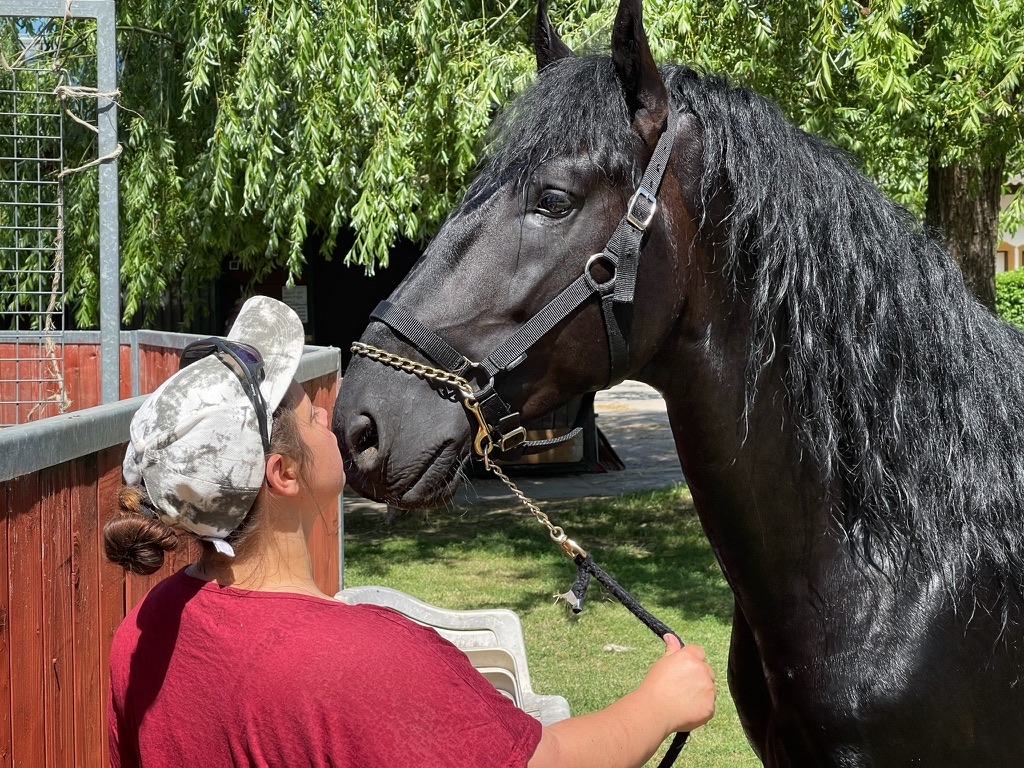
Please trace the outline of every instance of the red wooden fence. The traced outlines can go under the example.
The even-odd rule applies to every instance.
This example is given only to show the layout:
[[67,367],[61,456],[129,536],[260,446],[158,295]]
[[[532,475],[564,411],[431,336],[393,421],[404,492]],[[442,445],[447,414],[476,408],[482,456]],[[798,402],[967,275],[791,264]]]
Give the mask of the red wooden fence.
[[[0,345],[0,425],[21,424],[60,414],[60,385],[44,366],[37,343],[25,344],[3,341]],[[64,412],[78,411],[98,405],[102,402],[100,386],[100,343],[70,343],[63,346],[63,377],[67,406]],[[143,344],[138,345],[137,357],[139,389],[136,394],[145,394],[153,391],[177,368],[179,349]],[[123,343],[120,348],[120,397],[125,400],[133,396],[131,375],[133,348]],[[27,382],[25,378],[42,379],[39,383]]]
[[[119,622],[152,585],[187,563],[196,555],[193,544],[169,555],[162,569],[148,578],[129,575],[103,558],[101,529],[114,505],[126,442],[122,443],[0,483],[0,642],[0,697],[7,706],[0,702],[0,766],[106,766],[109,762],[106,739],[106,707],[109,645]],[[339,589],[339,510],[336,504],[319,519],[312,543],[316,583],[329,595]],[[331,409],[340,384],[336,371],[310,379],[302,384],[316,404]],[[151,353],[145,391],[151,391],[167,374],[158,372],[163,361],[177,363],[177,353]],[[78,350],[77,362],[96,356],[95,350]],[[77,401],[80,407],[89,389],[81,386]]]

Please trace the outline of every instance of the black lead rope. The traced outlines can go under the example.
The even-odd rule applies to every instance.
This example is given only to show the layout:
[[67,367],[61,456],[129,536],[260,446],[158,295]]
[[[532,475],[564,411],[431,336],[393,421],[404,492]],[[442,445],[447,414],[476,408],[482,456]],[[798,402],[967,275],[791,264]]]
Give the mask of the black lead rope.
[[[595,563],[590,554],[582,555],[577,554],[573,558],[578,570],[577,578],[569,589],[576,600],[568,600],[574,613],[581,613],[591,575],[614,595],[616,599],[653,632],[661,638],[670,633],[679,639],[678,634],[644,608],[631,594],[624,589],[606,572]],[[668,750],[659,764],[659,768],[668,768],[674,764],[688,737],[689,732],[676,732]],[[680,638],[680,646],[684,644]]]

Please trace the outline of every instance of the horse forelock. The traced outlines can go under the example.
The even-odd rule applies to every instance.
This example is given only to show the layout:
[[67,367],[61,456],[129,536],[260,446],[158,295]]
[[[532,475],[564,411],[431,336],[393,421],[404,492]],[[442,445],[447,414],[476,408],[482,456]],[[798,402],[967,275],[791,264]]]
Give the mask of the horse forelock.
[[969,295],[954,261],[912,215],[883,195],[842,152],[797,129],[766,99],[715,76],[695,78],[689,69],[664,69],[677,108],[695,115],[703,128],[702,206],[709,210],[714,197],[727,194],[728,263],[725,271],[731,292],[750,309],[746,378],[748,411],[755,407],[760,382],[777,354],[801,446],[826,487],[836,488],[834,507],[853,547],[867,560],[941,569],[953,581],[970,578],[975,565],[989,570],[997,590],[1020,599],[1024,569],[1024,334],[998,321]]
[[606,56],[590,55],[562,59],[547,67],[537,80],[499,113],[488,135],[481,170],[467,193],[467,200],[479,195],[485,190],[511,182],[522,190],[536,170],[552,159],[570,157],[576,158],[601,171],[607,178],[629,184],[639,179],[643,171],[638,154],[639,138],[631,129],[626,103],[611,59]]

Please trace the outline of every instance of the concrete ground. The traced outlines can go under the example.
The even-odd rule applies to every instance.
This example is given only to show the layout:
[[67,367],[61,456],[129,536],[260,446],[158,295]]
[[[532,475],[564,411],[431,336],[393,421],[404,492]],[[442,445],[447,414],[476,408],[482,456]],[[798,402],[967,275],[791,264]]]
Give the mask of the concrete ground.
[[[597,425],[616,454],[625,465],[624,470],[536,476],[512,475],[512,480],[528,498],[543,500],[607,496],[665,488],[684,481],[674,446],[663,399],[648,385],[633,381],[626,381],[596,395],[595,406]],[[500,480],[493,476],[475,477],[463,482],[449,506],[455,509],[470,507],[475,503],[514,502],[515,498]],[[361,498],[347,489],[342,504],[346,513],[364,510],[385,511],[387,506]]]

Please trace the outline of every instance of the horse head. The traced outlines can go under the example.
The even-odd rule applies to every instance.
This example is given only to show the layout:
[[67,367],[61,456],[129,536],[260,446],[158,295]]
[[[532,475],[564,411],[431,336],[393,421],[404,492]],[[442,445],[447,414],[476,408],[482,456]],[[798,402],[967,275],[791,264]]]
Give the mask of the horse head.
[[[534,35],[538,81],[502,112],[482,169],[416,265],[372,321],[359,342],[407,361],[389,370],[378,359],[354,358],[347,370],[333,422],[346,460],[349,483],[363,495],[404,507],[433,506],[453,493],[474,444],[505,439],[498,422],[520,426],[579,396],[628,378],[650,363],[678,322],[685,299],[686,263],[704,258],[694,243],[696,225],[687,202],[695,197],[692,180],[700,177],[700,131],[691,118],[670,116],[668,92],[649,49],[638,2],[622,1],[614,24],[610,57],[577,57],[554,31],[541,0]],[[473,386],[475,399],[495,403],[489,427],[457,403],[445,381],[416,375],[415,363],[457,374]],[[654,183],[643,172],[657,161],[664,166]],[[529,337],[525,345],[508,341],[518,333]]]

